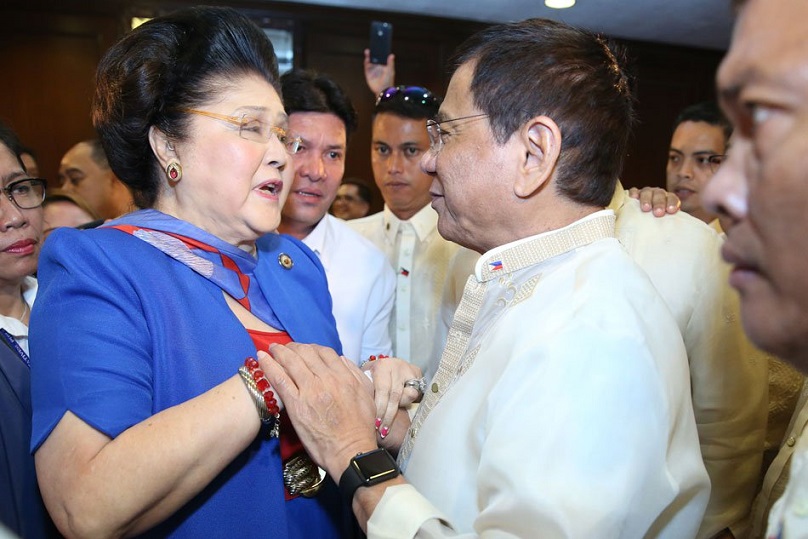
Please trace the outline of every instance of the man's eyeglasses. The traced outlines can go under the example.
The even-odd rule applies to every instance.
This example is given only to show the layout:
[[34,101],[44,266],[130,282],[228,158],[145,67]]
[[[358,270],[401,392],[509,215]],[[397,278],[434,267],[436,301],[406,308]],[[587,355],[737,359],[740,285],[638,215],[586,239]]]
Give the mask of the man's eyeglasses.
[[284,145],[288,153],[295,154],[299,149],[302,142],[301,137],[293,137],[289,135],[285,129],[268,124],[256,118],[252,118],[245,114],[238,116],[231,116],[205,111],[194,109],[182,109],[183,112],[199,115],[227,122],[238,127],[238,133],[241,138],[255,142],[265,144],[274,136]]
[[489,114],[482,113],[468,116],[438,121],[432,119],[428,120],[426,125],[430,141],[430,150],[436,153],[442,149],[443,145],[443,135],[447,133],[442,130],[440,126],[448,123],[485,117]]
[[713,174],[715,174],[721,165],[725,160],[727,156],[725,155],[721,155],[715,154],[717,155],[711,155],[708,160],[709,162],[710,168]]
[[437,97],[433,95],[431,91],[423,87],[417,86],[397,86],[390,87],[381,92],[377,97],[376,106],[383,102],[398,98],[411,103],[424,106],[434,106],[438,101]]
[[13,181],[2,189],[10,201],[14,203],[19,209],[31,209],[36,208],[42,205],[45,197],[46,180],[37,178],[29,178]]

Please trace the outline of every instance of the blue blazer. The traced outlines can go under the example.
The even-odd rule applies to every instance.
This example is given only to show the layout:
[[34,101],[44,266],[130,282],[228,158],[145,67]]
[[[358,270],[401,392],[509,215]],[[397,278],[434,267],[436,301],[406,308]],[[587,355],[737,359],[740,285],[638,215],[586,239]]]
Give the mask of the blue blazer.
[[[44,441],[67,410],[111,438],[160,411],[192,399],[233,376],[246,357],[257,354],[252,340],[225,302],[222,289],[145,242],[117,229],[104,228],[89,230],[58,229],[51,234],[40,256],[38,297],[31,318],[33,426],[32,443],[34,450]],[[348,505],[340,500],[332,482],[315,498],[284,499],[278,441],[264,432],[193,500],[148,535],[180,537],[343,537],[353,532],[355,524]],[[254,275],[282,324],[294,340],[340,348],[324,272],[316,256],[300,242],[286,236],[269,235],[258,242],[259,262]],[[295,261],[292,269],[285,269],[277,260],[282,252]]]

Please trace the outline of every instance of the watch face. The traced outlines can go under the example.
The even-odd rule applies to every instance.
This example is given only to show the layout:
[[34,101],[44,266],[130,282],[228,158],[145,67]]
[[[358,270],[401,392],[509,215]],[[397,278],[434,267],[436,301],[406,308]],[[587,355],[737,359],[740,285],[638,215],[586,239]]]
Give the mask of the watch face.
[[370,485],[384,480],[390,477],[395,477],[399,472],[395,460],[385,451],[381,449],[363,455],[353,461],[353,464],[366,484]]

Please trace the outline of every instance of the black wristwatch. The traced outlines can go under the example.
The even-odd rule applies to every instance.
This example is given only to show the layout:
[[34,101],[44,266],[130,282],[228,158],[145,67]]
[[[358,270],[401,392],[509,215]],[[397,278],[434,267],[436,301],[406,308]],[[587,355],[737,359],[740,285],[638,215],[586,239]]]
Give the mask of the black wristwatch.
[[339,489],[346,500],[351,504],[355,491],[360,487],[365,487],[374,485],[396,477],[401,474],[394,458],[383,447],[372,451],[358,454],[352,458],[348,467],[342,475],[339,482]]

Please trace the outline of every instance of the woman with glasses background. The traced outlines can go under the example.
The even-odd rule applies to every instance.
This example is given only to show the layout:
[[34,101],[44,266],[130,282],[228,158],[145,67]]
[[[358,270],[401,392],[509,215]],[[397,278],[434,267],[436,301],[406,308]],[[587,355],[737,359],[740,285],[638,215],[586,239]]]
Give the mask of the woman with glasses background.
[[0,523],[0,530],[4,526],[22,537],[45,537],[54,531],[47,518],[37,486],[33,459],[29,450],[31,433],[30,364],[28,339],[30,311],[37,294],[37,280],[32,276],[36,271],[41,242],[43,222],[42,204],[45,192],[45,180],[29,178],[20,156],[20,147],[16,135],[0,123],[0,180],[3,193],[0,197],[0,411]]
[[62,532],[70,536],[248,537],[299,538],[350,536],[355,525],[331,478],[323,479],[304,452],[254,357],[274,342],[307,342],[340,348],[323,270],[315,255],[296,240],[274,233],[292,180],[292,156],[299,142],[286,132],[287,119],[280,97],[277,63],[269,40],[249,19],[228,8],[190,8],[152,20],[127,35],[107,52],[99,65],[92,117],[113,171],[131,189],[140,210],[92,230],[57,229],[49,237],[40,268],[40,296],[31,325],[43,331],[32,343],[32,355],[43,359],[33,370],[33,447],[45,504]]

